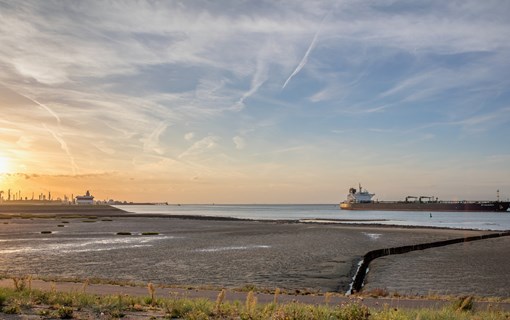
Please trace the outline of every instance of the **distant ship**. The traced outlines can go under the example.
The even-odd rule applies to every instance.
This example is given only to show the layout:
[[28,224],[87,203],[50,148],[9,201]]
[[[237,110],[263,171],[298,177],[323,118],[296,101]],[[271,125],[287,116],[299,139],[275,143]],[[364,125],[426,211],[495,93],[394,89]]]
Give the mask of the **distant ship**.
[[508,210],[510,202],[499,201],[499,189],[498,192],[498,201],[441,201],[436,198],[428,196],[407,196],[404,201],[377,201],[372,200],[374,194],[362,189],[361,185],[359,185],[359,191],[354,188],[350,188],[346,200],[340,203],[340,208],[346,210],[401,211],[450,211],[497,212],[504,212]]

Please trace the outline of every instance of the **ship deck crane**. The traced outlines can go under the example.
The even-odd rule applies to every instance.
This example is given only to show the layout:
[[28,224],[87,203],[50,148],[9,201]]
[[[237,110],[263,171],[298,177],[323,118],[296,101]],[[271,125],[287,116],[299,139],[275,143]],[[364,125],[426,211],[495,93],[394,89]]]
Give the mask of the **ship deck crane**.
[[414,199],[415,201],[419,198],[416,196],[408,196],[405,198],[405,202],[409,202],[409,199]]
[[432,196],[420,196],[419,198],[419,202],[421,203],[423,202],[422,199],[428,199],[428,202],[434,201],[434,197]]

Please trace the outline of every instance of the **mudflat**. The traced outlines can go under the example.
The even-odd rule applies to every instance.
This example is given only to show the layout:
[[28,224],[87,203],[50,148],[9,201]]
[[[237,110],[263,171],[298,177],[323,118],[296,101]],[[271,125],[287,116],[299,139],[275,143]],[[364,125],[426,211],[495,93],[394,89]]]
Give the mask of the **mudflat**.
[[[330,291],[347,292],[358,262],[365,253],[370,250],[477,235],[485,232],[462,230],[317,224],[227,220],[187,219],[163,217],[118,216],[109,218],[98,215],[90,217],[67,217],[26,218],[14,217],[0,220],[0,273],[5,276],[22,275],[63,278],[97,278],[120,281],[149,282],[187,286],[238,287],[253,285],[260,288],[280,288],[289,290]],[[442,287],[439,283],[433,290],[449,292],[450,288]]]
[[510,245],[510,237],[500,237],[502,238],[489,239],[412,252],[406,254],[381,257],[372,262],[366,281],[365,291],[377,288],[385,288],[391,292],[397,292],[408,295],[432,295],[436,294],[449,295],[472,295],[510,298]]
[[14,216],[22,214],[29,214],[38,215],[49,214],[57,216],[75,214],[111,215],[112,214],[124,214],[125,211],[109,205],[78,205],[56,204],[49,204],[45,203],[39,204],[18,204],[0,203],[0,214],[3,216]]

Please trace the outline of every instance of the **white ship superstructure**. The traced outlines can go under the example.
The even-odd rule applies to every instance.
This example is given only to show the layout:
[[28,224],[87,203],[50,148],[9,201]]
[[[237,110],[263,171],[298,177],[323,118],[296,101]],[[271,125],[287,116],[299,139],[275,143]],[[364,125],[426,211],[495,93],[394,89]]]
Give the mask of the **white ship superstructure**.
[[94,203],[94,196],[92,196],[88,190],[87,190],[85,195],[81,196],[76,196],[76,204],[81,205],[93,205]]
[[346,202],[351,203],[368,203],[372,202],[372,197],[376,194],[372,194],[367,191],[369,190],[363,190],[360,183],[359,188],[359,192],[354,188],[350,188],[349,191]]

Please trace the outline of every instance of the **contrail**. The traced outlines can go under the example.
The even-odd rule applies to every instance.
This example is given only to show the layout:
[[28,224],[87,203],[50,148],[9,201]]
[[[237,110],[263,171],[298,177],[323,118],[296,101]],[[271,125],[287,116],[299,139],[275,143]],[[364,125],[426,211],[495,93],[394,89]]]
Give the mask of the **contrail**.
[[39,105],[41,107],[50,113],[56,119],[59,124],[61,123],[60,117],[51,109],[50,108],[34,99],[31,99],[25,96],[28,99]]
[[61,123],[60,117],[51,109],[47,106],[39,102],[38,101],[27,96],[18,92],[17,92],[18,94],[35,103],[48,112],[56,119],[59,124]]
[[52,130],[45,125],[47,124],[43,124],[44,128],[60,143],[61,147],[61,149],[65,151],[68,156],[70,160],[73,173],[73,175],[77,175],[76,174],[77,169],[79,169],[75,162],[74,158],[71,153],[69,149],[67,144],[61,136],[61,135]]
[[329,14],[330,13],[326,14],[322,20],[318,30],[316,32],[305,54],[298,65],[292,73],[287,79],[282,87],[282,91],[285,88],[288,83],[296,74],[300,72],[307,62],[308,58],[309,55],[314,48],[319,34],[322,28],[324,22]]
[[44,109],[49,113],[56,119],[59,124],[61,123],[61,120],[59,116],[51,109],[47,106],[41,103],[36,100],[31,98],[26,95],[19,92],[4,84],[5,83],[0,83],[2,85],[8,89],[21,96],[33,102],[39,106]]

